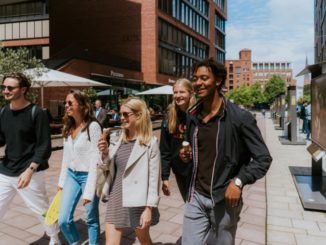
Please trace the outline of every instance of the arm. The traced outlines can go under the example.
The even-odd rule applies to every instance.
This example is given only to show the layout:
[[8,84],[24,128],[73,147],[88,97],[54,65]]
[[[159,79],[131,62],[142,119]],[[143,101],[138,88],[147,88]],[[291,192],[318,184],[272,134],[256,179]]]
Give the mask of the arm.
[[[241,197],[242,189],[243,185],[255,182],[258,179],[265,175],[271,163],[272,159],[262,137],[260,131],[257,126],[256,121],[253,116],[249,112],[245,112],[240,128],[241,132],[241,136],[246,147],[250,153],[251,159],[249,163],[245,165],[242,165],[239,172],[235,179],[232,179],[227,188],[225,194],[225,198],[227,203],[232,207],[236,207]],[[236,183],[236,178],[237,178],[242,182],[242,186],[238,185],[241,183]]]
[[89,167],[87,181],[85,187],[85,189],[83,195],[83,199],[85,200],[89,200],[89,201],[93,200],[95,194],[96,184],[97,168],[96,168],[100,155],[97,145],[102,134],[100,125],[96,122],[92,122],[89,126],[90,141],[89,156]]
[[251,156],[251,160],[247,165],[243,165],[238,173],[237,177],[242,181],[243,185],[248,184],[254,183],[258,179],[262,178],[266,173],[269,168],[272,161],[272,158],[266,145],[264,141],[260,131],[254,118],[249,112],[246,112],[243,118],[241,126],[241,132],[242,138],[246,146],[249,151]]
[[39,108],[37,108],[37,114],[35,120],[35,131],[36,139],[35,152],[31,162],[41,165],[48,161],[51,155],[51,137],[49,124],[47,115]]
[[161,128],[160,143],[160,149],[161,157],[162,171],[161,178],[163,181],[169,179],[171,168],[170,164],[172,159],[171,160],[171,155],[172,151],[171,146],[172,137],[171,136],[168,132],[167,128],[167,121],[165,120],[163,121],[162,122]]
[[35,120],[31,119],[33,120],[36,140],[35,145],[35,149],[33,157],[31,158],[31,162],[28,166],[26,170],[20,175],[18,179],[18,183],[17,188],[24,188],[28,186],[31,179],[34,171],[40,166],[38,165],[46,164],[51,154],[51,140],[49,124],[47,115],[39,107],[37,109]]
[[149,167],[148,185],[147,206],[155,207],[158,205],[159,197],[159,190],[160,174],[161,164],[160,157],[160,153],[158,143],[156,138],[151,140],[150,152]]
[[70,157],[68,147],[68,141],[64,139],[63,146],[63,153],[62,164],[59,179],[58,184],[58,188],[63,189],[64,184],[67,172],[68,166],[69,161],[70,163]]

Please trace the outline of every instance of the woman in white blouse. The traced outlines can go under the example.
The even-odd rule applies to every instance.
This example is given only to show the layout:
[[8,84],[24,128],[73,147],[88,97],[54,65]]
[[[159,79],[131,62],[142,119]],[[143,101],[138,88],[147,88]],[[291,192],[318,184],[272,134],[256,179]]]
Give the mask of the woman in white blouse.
[[86,213],[86,221],[88,228],[89,244],[98,244],[100,231],[98,207],[98,199],[95,194],[96,184],[96,165],[99,158],[99,153],[97,145],[101,135],[101,127],[95,118],[92,111],[92,107],[84,93],[74,90],[67,95],[65,103],[65,115],[63,119],[64,123],[63,131],[64,145],[62,167],[59,179],[58,188],[63,190],[62,194],[59,213],[59,225],[61,230],[69,244],[80,244],[80,238],[76,227],[74,223],[74,212],[78,202],[81,197]]

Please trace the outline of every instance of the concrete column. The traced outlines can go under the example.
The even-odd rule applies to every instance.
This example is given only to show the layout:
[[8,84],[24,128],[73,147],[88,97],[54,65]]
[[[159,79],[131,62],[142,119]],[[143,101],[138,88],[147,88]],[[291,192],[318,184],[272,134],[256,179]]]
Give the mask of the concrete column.
[[289,140],[293,142],[297,142],[297,121],[296,102],[296,86],[289,86],[288,89],[288,100],[289,98],[288,105],[288,122],[290,122],[290,123],[288,131]]
[[285,118],[285,94],[281,94],[280,97],[280,117],[281,115],[280,122],[280,126],[282,130],[284,130]]

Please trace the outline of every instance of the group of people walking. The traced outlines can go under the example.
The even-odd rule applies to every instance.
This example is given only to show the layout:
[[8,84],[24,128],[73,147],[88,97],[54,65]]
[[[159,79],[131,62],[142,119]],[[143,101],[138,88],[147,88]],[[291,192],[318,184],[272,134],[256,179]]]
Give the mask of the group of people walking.
[[[80,244],[80,237],[74,222],[74,213],[80,198],[85,209],[88,230],[89,244],[99,244],[100,227],[98,207],[100,198],[97,194],[97,170],[99,166],[106,166],[108,170],[107,179],[107,195],[105,223],[106,244],[120,244],[124,228],[132,228],[141,244],[151,244],[150,227],[158,223],[160,218],[158,206],[160,197],[160,188],[165,196],[171,195],[170,171],[175,174],[178,187],[185,204],[182,240],[182,244],[188,245],[215,244],[234,244],[237,225],[242,206],[242,189],[244,185],[252,183],[266,174],[272,160],[254,118],[251,114],[228,101],[221,92],[226,76],[225,66],[212,59],[207,59],[194,64],[192,81],[180,78],[173,86],[173,100],[162,123],[160,143],[153,134],[149,110],[142,98],[132,97],[124,100],[120,108],[120,119],[122,123],[122,132],[118,140],[112,140],[102,137],[102,129],[85,94],[76,90],[70,92],[65,99],[65,111],[63,132],[64,144],[62,164],[57,190],[62,190],[58,224],[50,227],[44,226],[47,233],[50,237],[50,244],[60,244],[58,237],[59,227],[69,244]],[[0,220],[15,193],[19,193],[30,208],[39,215],[40,220],[44,224],[43,214],[48,206],[45,190],[43,170],[47,168],[51,150],[51,144],[47,119],[40,108],[28,102],[25,95],[30,85],[27,79],[21,74],[5,77],[1,86],[3,95],[9,103],[1,112],[0,125],[0,145],[6,145],[5,157],[0,165]]]

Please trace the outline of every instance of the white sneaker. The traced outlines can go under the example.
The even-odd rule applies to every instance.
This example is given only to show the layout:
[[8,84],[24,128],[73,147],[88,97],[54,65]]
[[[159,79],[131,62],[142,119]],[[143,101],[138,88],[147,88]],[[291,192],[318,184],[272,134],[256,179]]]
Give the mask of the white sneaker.
[[50,240],[49,245],[61,245],[61,243],[59,239],[58,235],[57,235],[50,237]]

